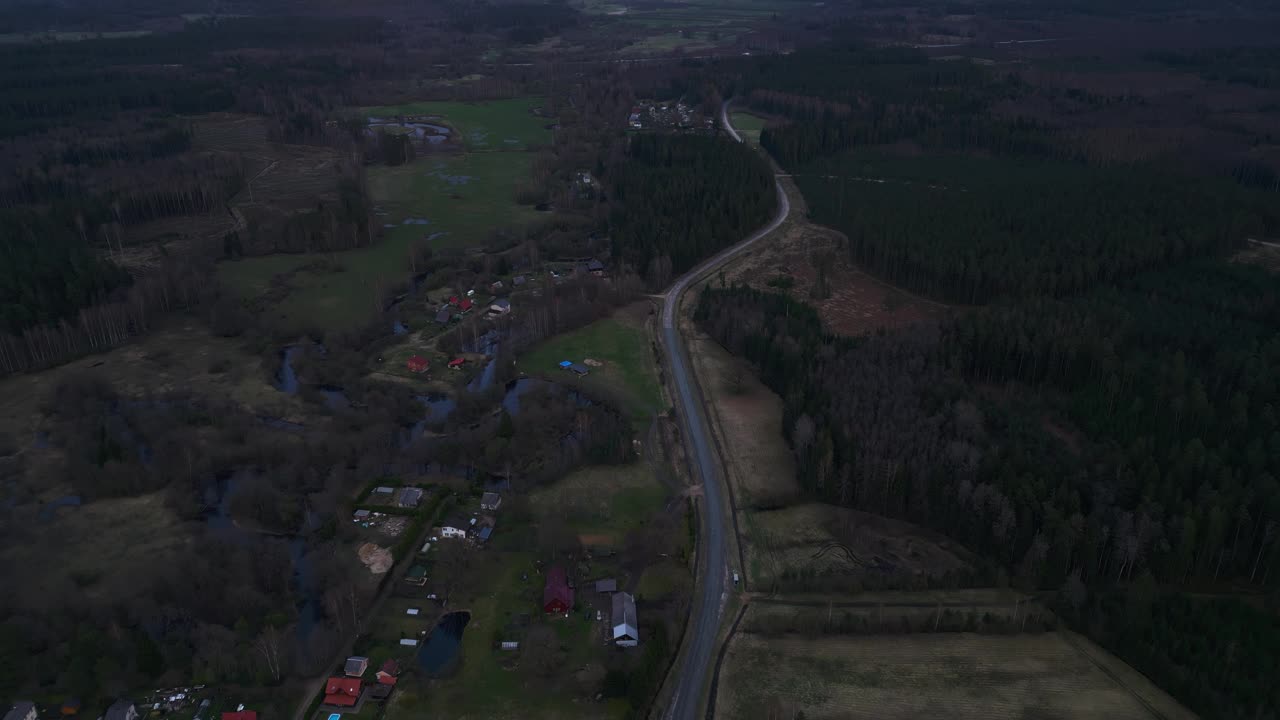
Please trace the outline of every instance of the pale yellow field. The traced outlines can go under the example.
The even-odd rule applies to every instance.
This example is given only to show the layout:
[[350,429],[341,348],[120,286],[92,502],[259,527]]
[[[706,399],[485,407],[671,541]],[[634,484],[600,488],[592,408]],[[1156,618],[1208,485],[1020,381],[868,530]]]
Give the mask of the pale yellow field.
[[[764,718],[772,707],[791,713],[801,709],[808,719],[876,719],[934,718],[988,720],[1035,718],[1106,718],[1116,720],[1162,717],[1172,720],[1195,717],[1150,682],[1081,637],[1062,633],[1006,636],[946,633],[891,636],[845,636],[808,639],[792,636],[777,639],[742,633],[734,637],[722,671],[716,706],[717,718]],[[1101,657],[1105,672],[1091,659]]]

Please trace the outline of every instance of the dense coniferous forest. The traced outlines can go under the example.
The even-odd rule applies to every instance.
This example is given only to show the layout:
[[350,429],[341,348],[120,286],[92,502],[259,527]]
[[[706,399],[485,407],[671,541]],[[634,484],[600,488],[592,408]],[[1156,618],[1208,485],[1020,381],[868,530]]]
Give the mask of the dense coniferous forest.
[[653,287],[660,287],[716,251],[745,237],[768,220],[776,206],[772,170],[766,161],[748,147],[722,138],[692,135],[645,135],[632,138],[624,161],[617,169],[613,183],[611,233],[615,255],[641,273]]
[[920,179],[881,182],[862,176],[862,162],[852,155],[841,162],[809,164],[797,177],[815,220],[847,233],[850,259],[894,283],[933,297],[966,304],[982,303],[1000,295],[1066,294],[1123,278],[1146,269],[1239,246],[1245,237],[1264,233],[1261,204],[1265,199],[1224,179],[1188,177],[1146,165],[1093,168],[1069,164],[1032,162],[1018,167],[1011,163],[977,159],[963,163],[972,172],[943,187]]
[[[1067,300],[1044,299],[976,311],[940,326],[854,340],[826,335],[813,309],[785,297],[739,287],[705,291],[696,316],[718,340],[760,366],[764,381],[786,400],[784,431],[796,453],[801,480],[815,497],[933,527],[1013,570],[1015,582],[1029,589],[1063,586],[1073,579],[1092,588],[1125,585],[1149,572],[1162,585],[1241,583],[1261,589],[1276,587],[1277,525],[1280,521],[1280,385],[1280,280],[1253,267],[1199,263],[1140,276],[1130,283]],[[1271,687],[1237,696],[1222,715],[1196,704],[1197,710],[1213,717],[1249,717]],[[1146,667],[1136,648],[1151,639],[1106,635],[1138,668]],[[1207,655],[1199,661],[1173,657],[1203,684],[1219,662]],[[1251,674],[1275,673],[1274,658],[1259,654],[1245,661]],[[1148,653],[1174,650],[1157,644]]]

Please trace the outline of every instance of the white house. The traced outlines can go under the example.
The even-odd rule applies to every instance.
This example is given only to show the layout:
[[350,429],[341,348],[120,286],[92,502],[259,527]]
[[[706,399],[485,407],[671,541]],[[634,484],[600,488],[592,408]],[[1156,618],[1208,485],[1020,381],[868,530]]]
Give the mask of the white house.
[[104,715],[104,720],[137,720],[139,715],[135,705],[131,702],[127,700],[118,700],[110,706],[109,706]]
[[634,647],[638,645],[639,638],[636,609],[634,599],[629,593],[617,592],[612,595],[612,636],[616,645],[623,647]]
[[469,520],[461,516],[455,516],[446,520],[442,525],[440,529],[440,534],[442,538],[461,539],[467,536],[468,531],[475,522],[474,518]]

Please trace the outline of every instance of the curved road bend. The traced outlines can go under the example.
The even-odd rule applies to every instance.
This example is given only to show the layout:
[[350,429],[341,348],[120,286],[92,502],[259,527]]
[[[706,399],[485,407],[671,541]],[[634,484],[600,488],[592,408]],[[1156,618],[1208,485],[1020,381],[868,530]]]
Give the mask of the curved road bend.
[[[721,618],[728,568],[725,563],[725,531],[723,519],[726,512],[721,470],[703,406],[690,370],[685,346],[679,334],[677,317],[680,300],[691,285],[780,226],[790,213],[789,201],[779,182],[775,179],[778,207],[776,215],[767,225],[746,239],[708,259],[678,279],[666,294],[662,315],[662,337],[666,347],[685,431],[686,443],[695,477],[702,484],[704,500],[702,536],[705,540],[700,553],[700,588],[695,598],[685,643],[687,650],[682,666],[675,669],[677,681],[666,717],[672,720],[696,720],[701,709],[702,694],[713,659]],[[727,120],[728,100],[721,107],[721,124],[738,143],[743,140]]]

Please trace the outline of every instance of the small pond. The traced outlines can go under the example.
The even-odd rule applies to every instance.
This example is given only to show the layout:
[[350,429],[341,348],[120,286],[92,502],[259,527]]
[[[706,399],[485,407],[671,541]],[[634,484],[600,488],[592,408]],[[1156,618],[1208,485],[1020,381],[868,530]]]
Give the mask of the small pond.
[[429,677],[436,678],[446,677],[456,671],[461,640],[466,626],[470,619],[470,612],[461,611],[445,614],[434,630],[421,645],[417,657],[420,666]]

